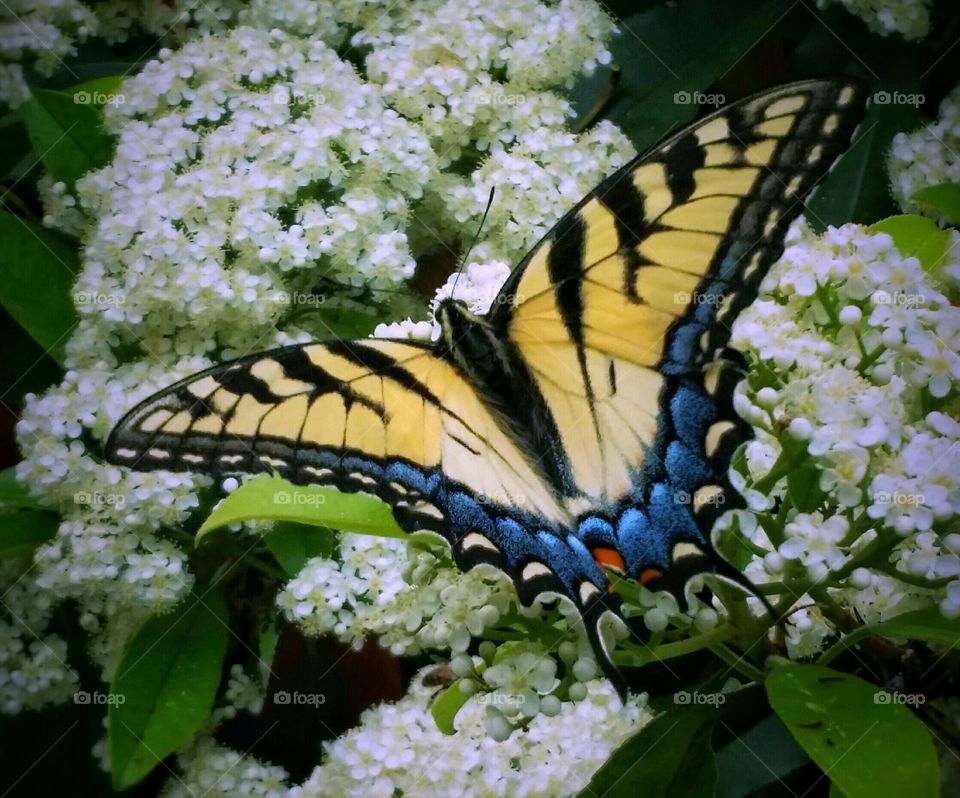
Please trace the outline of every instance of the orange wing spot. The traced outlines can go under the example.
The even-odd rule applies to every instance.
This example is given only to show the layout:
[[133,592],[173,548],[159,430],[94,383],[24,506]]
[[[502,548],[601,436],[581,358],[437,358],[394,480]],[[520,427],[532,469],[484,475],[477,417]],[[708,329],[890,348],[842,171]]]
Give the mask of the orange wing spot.
[[625,562],[616,550],[607,548],[595,548],[592,552],[595,560],[601,569],[607,569],[612,570],[620,574],[625,574],[626,570]]
[[651,581],[663,575],[660,570],[650,567],[652,568],[647,568],[642,571],[639,577],[639,581],[641,585],[646,585]]

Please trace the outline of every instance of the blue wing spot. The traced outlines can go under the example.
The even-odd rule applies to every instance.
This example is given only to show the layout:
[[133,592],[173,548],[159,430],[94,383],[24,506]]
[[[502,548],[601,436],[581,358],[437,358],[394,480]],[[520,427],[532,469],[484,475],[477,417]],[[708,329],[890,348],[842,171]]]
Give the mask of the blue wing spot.
[[672,551],[673,545],[680,540],[704,541],[692,512],[691,504],[692,498],[689,494],[679,495],[673,486],[658,483],[651,491],[647,510],[650,523],[668,547],[668,551]]
[[445,503],[448,517],[451,523],[453,535],[457,538],[473,530],[478,530],[492,540],[502,550],[506,550],[502,543],[494,534],[495,528],[490,517],[471,496],[462,492],[456,491],[449,494]]
[[579,524],[577,534],[587,547],[593,548],[600,546],[616,549],[617,543],[617,538],[612,524],[605,519],[594,516],[583,519]]
[[671,548],[665,537],[655,528],[642,510],[633,507],[624,511],[620,517],[617,526],[618,549],[623,557],[629,575],[635,579],[642,569],[652,566],[664,571],[669,565]]
[[676,439],[668,445],[664,460],[669,482],[676,491],[684,493],[691,493],[703,484],[712,480],[713,475],[707,462],[690,448]]
[[676,433],[680,440],[689,447],[698,451],[702,448],[704,437],[709,426],[717,417],[716,404],[705,394],[690,387],[683,386],[676,391],[670,401],[670,411]]
[[516,520],[508,517],[501,517],[496,519],[494,540],[504,554],[510,566],[515,568],[525,560],[534,557],[540,559],[542,555],[540,547],[536,545],[536,540],[527,528]]

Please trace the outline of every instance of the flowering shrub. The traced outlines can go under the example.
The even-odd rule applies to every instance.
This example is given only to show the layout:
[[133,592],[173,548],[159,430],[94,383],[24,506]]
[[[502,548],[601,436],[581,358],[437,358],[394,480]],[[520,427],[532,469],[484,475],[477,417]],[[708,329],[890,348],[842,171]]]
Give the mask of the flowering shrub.
[[[771,721],[851,798],[876,793],[874,784],[805,735],[834,716],[797,719],[781,702],[807,688],[804,678],[846,679],[837,721],[901,741],[917,795],[927,795],[937,757],[921,722],[887,695],[927,700],[916,683],[935,675],[927,724],[956,729],[950,649],[960,634],[960,425],[957,421],[960,264],[956,185],[959,87],[943,99],[934,123],[897,125],[901,108],[887,107],[890,134],[868,166],[887,165],[896,203],[911,216],[889,216],[889,206],[850,216],[809,215],[794,226],[756,301],[736,319],[731,341],[751,367],[734,401],[756,436],[737,453],[730,474],[748,507],[722,516],[713,542],[769,599],[782,623],[773,623],[761,601],[708,576],[691,579],[684,608],[668,593],[617,583],[634,634],[615,640],[614,658],[634,687],[625,702],[603,678],[576,612],[565,603],[523,608],[509,579],[491,568],[459,573],[446,546],[429,537],[398,538],[275,525],[248,511],[195,549],[196,531],[224,490],[236,490],[215,517],[256,483],[216,485],[205,475],[132,472],[103,463],[101,442],[127,409],[144,397],[217,361],[269,347],[340,335],[435,339],[439,329],[422,302],[408,298],[410,280],[434,266],[431,306],[451,295],[486,313],[514,264],[591,188],[650,142],[646,122],[602,101],[613,60],[624,67],[626,105],[693,118],[688,91],[720,80],[770,27],[762,18],[698,23],[709,11],[660,8],[617,21],[592,0],[392,4],[383,2],[133,3],[11,5],[17,19],[0,23],[0,101],[24,108],[25,129],[46,172],[36,182],[43,226],[5,214],[0,237],[34,242],[37,273],[75,262],[56,308],[0,292],[10,316],[57,358],[63,375],[24,394],[15,433],[23,458],[0,488],[11,535],[0,547],[0,708],[7,716],[71,702],[105,714],[108,732],[92,751],[117,788],[130,787],[170,754],[166,796],[515,795],[600,795],[617,783],[658,796],[716,778],[715,747],[722,780],[742,778],[720,723],[736,737]],[[283,702],[321,709],[328,694],[287,692],[279,682],[277,627],[362,650],[370,641],[416,666],[404,697],[365,709],[352,729],[326,739],[309,775],[225,741],[237,721],[265,718]],[[151,35],[162,44],[122,81],[84,83],[65,92],[27,88],[95,34],[115,44]],[[921,39],[930,27],[929,3],[842,3],[876,31]],[[654,55],[666,71],[656,79],[639,46],[680,19],[731,46]],[[824,194],[856,201],[863,185],[827,179]],[[497,194],[461,271],[455,267],[483,218],[492,186]],[[744,709],[764,683],[766,721]],[[336,516],[329,505],[300,517],[314,526]],[[446,677],[433,684],[430,657],[450,662]],[[876,719],[850,696],[866,688]],[[808,10],[808,36],[822,35],[822,21]],[[760,786],[790,773],[774,763]],[[893,779],[874,759],[863,769]]]

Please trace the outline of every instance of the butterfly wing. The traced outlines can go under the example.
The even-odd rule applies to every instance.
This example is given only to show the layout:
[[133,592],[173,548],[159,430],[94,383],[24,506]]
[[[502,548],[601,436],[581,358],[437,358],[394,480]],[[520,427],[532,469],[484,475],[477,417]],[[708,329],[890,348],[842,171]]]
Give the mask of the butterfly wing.
[[147,399],[123,417],[108,439],[105,450],[107,461],[142,470],[198,471],[220,476],[271,471],[299,484],[318,484],[373,494],[390,504],[399,524],[408,531],[431,529],[447,537],[458,565],[465,570],[485,562],[504,571],[515,581],[521,601],[528,604],[549,591],[570,595],[568,585],[603,583],[604,576],[580,542],[564,532],[573,522],[556,496],[531,465],[530,453],[523,450],[474,387],[429,345],[380,340],[303,344],[261,353],[209,368]]
[[128,413],[112,432],[105,450],[107,460],[141,470],[200,471],[218,476],[272,471],[297,484],[318,484],[375,494],[392,505],[401,524],[408,529],[431,529],[448,534],[447,514],[432,502],[442,498],[441,483],[469,485],[477,495],[512,495],[528,497],[542,515],[558,520],[565,514],[464,378],[428,347],[404,342],[369,340],[296,345],[260,353],[210,368],[152,396]]
[[709,543],[710,526],[720,512],[738,503],[726,477],[731,453],[750,431],[732,410],[732,389],[743,374],[739,357],[724,348],[737,313],[755,298],[761,278],[782,252],[786,228],[802,209],[804,197],[847,145],[863,113],[866,93],[858,83],[839,81],[809,81],[770,91],[731,105],[699,121],[605,180],[556,226],[515,271],[494,306],[491,321],[524,361],[558,431],[577,487],[567,501],[568,510],[579,519],[579,537],[599,558],[636,578],[656,578],[672,570],[680,553],[716,565]]

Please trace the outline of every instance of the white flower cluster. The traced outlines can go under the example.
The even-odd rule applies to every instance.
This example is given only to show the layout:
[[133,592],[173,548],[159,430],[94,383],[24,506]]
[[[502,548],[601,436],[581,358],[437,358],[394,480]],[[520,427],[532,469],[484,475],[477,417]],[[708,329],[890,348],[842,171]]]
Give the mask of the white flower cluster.
[[27,80],[30,72],[48,77],[62,63],[62,59],[74,53],[76,42],[81,42],[97,31],[98,21],[88,6],[78,0],[6,0],[0,13],[0,104],[16,108],[29,98]]
[[926,37],[930,29],[930,14],[929,10],[932,0],[817,0],[818,7],[824,8],[831,3],[840,2],[848,12],[861,18],[871,30],[884,36],[894,33],[898,33],[908,40],[914,40]]
[[[640,729],[652,717],[642,697],[632,697],[624,707],[607,680],[589,682],[582,701],[563,704],[555,715],[541,713],[529,721],[525,731],[498,743],[488,733],[487,713],[496,699],[484,693],[468,701],[456,718],[457,734],[450,737],[439,731],[429,709],[435,689],[421,685],[422,672],[413,682],[408,694],[397,703],[380,705],[365,712],[360,726],[330,743],[324,743],[325,760],[302,786],[292,788],[288,798],[319,798],[361,794],[374,798],[391,798],[396,795],[457,796],[517,796],[553,798],[575,794],[586,785],[594,772],[626,738]],[[602,735],[587,731],[603,728]]]
[[900,132],[894,137],[889,154],[888,163],[893,193],[899,204],[906,212],[924,212],[924,208],[911,200],[914,193],[925,186],[960,182],[960,100],[960,84],[941,101],[938,119],[911,133]]
[[[469,14],[487,33],[474,43],[459,41],[456,26],[449,26],[447,48],[470,80],[490,86],[508,54],[517,88],[535,90],[528,109],[466,118],[455,110],[458,94],[444,98],[445,123],[430,120],[437,109],[399,111],[400,95],[360,75],[327,44],[348,46],[346,36],[359,30],[391,40],[355,42],[357,62],[387,48],[399,69],[403,51],[419,63],[428,56],[413,28],[428,24],[436,47],[453,4],[433,3],[414,13],[398,6],[386,15],[376,2],[338,3],[328,25],[316,3],[177,4],[177,18],[155,23],[194,29],[197,36],[177,50],[164,50],[121,88],[125,102],[106,107],[107,127],[118,139],[116,155],[106,167],[79,180],[75,194],[48,179],[42,186],[48,225],[82,237],[84,260],[74,299],[82,317],[68,344],[66,378],[43,396],[28,396],[17,436],[25,457],[17,476],[64,518],[56,539],[38,552],[33,588],[78,601],[95,658],[108,674],[138,621],[178,600],[193,584],[177,531],[198,505],[196,491],[210,481],[199,475],[127,472],[104,465],[88,441],[102,438],[135,402],[220,358],[328,334],[320,314],[291,313],[291,294],[309,291],[321,277],[352,286],[395,286],[412,273],[415,258],[438,246],[431,229],[450,247],[475,232],[494,173],[482,175],[437,148],[457,136],[464,157],[492,151],[490,162],[531,175],[496,206],[525,203],[523,208],[496,211],[503,220],[534,218],[522,235],[536,237],[584,190],[633,153],[625,137],[607,125],[579,137],[562,132],[570,106],[546,91],[602,59],[610,22],[587,0],[569,0],[549,8],[531,0],[508,4],[476,3]],[[448,562],[416,600],[394,571],[357,596],[357,617],[306,621],[326,630],[328,621],[347,639],[393,626],[391,614],[433,608],[419,627],[398,625],[392,648],[465,646],[468,632],[490,621],[497,585],[474,573],[462,584]],[[130,3],[116,5],[112,37],[154,24]],[[489,228],[488,248],[513,256],[525,243],[502,224]],[[555,36],[573,30],[578,38],[573,48],[553,48],[551,72],[543,68],[546,17]],[[473,291],[490,298],[508,270],[502,264],[476,282]],[[505,13],[513,27],[485,22]],[[206,35],[239,22],[247,24],[218,35]],[[327,596],[315,612],[328,612]]]
[[220,745],[211,737],[201,737],[177,754],[177,761],[181,771],[177,778],[168,779],[161,798],[195,798],[200,795],[209,798],[286,798],[291,794],[286,784],[288,775],[282,767],[264,764],[255,758]]
[[480,567],[462,575],[451,562],[445,542],[433,547],[407,545],[406,541],[349,534],[340,536],[340,557],[336,559],[313,558],[278,596],[278,605],[289,619],[300,624],[309,634],[333,633],[359,650],[368,636],[375,636],[396,655],[411,655],[430,649],[465,651],[473,637],[496,625],[515,599],[515,593],[505,574]]
[[[735,473],[752,509],[762,514],[778,496],[792,502],[800,495],[821,495],[816,508],[790,512],[780,523],[758,517],[740,525],[742,532],[762,551],[745,570],[756,581],[783,579],[787,586],[809,580],[830,583],[836,599],[855,608],[868,621],[940,602],[944,615],[960,614],[956,601],[960,571],[960,537],[948,531],[960,508],[960,425],[941,411],[960,386],[960,310],[944,295],[956,293],[960,264],[955,253],[942,271],[939,285],[914,257],[902,257],[887,234],[870,234],[858,225],[846,225],[817,237],[800,223],[790,230],[787,250],[765,279],[759,299],[736,320],[731,344],[763,364],[737,389],[737,411],[753,425],[758,436],[746,448],[745,469],[752,482],[774,481],[758,492],[743,475]],[[827,638],[821,614],[795,611],[788,640],[791,651],[808,654]],[[952,253],[960,236],[954,233]]]
[[56,635],[43,635],[43,630],[54,604],[53,596],[33,591],[29,573],[29,565],[20,558],[3,562],[0,566],[0,592],[3,600],[0,609],[0,713],[16,714],[26,709],[37,709],[46,704],[60,703],[68,699],[77,689],[77,676],[67,663],[67,644]]

